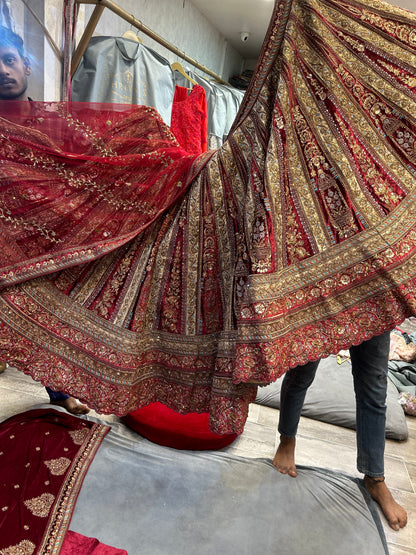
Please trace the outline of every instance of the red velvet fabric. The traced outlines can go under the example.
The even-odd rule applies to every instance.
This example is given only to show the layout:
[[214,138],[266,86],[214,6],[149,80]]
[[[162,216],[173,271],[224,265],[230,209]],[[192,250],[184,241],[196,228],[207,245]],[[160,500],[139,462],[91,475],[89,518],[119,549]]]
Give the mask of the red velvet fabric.
[[239,435],[235,433],[221,434],[212,433],[209,429],[209,413],[190,413],[183,415],[175,412],[161,403],[156,402],[135,411],[124,417],[124,422],[130,427],[154,443],[183,450],[204,450],[219,449],[232,443]]
[[60,554],[61,555],[128,555],[126,550],[115,548],[102,543],[98,539],[87,537],[72,531],[68,531],[65,538]]
[[58,552],[68,527],[83,479],[104,436],[110,427],[79,419],[66,413],[51,409],[40,409],[25,412],[8,419],[0,425],[0,553],[25,553],[36,554]]

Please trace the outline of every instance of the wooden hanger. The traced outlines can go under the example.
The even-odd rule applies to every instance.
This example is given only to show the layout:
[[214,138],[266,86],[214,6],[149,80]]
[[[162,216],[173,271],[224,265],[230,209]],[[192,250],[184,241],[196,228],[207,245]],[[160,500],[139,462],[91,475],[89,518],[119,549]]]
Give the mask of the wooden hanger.
[[137,42],[142,43],[142,40],[131,30],[127,30],[122,36],[122,38],[124,38],[136,41]]
[[171,67],[173,71],[177,71],[194,85],[198,84],[185,72],[185,71],[182,65],[178,62],[173,62],[175,63],[171,64]]

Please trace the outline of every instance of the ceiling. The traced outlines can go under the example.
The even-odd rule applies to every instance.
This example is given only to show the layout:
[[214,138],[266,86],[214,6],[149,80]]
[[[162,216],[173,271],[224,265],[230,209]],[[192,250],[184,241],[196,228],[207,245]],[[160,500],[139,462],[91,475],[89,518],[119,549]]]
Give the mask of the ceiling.
[[[270,19],[274,4],[274,0],[191,0],[196,7],[241,55],[245,59],[256,59],[259,54]],[[241,36],[241,32],[249,34],[247,40],[242,41]]]
[[[259,54],[270,19],[274,4],[274,0],[190,0],[197,8],[201,12],[241,55],[245,59],[257,59]],[[416,0],[387,0],[387,2],[411,11],[416,11]],[[249,33],[248,39],[243,43],[241,39],[241,31]]]

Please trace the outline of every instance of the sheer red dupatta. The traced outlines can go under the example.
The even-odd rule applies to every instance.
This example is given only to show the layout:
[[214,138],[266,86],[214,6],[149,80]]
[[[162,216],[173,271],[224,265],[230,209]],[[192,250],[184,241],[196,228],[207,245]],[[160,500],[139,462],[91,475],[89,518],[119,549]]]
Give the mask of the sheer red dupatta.
[[138,235],[183,195],[197,170],[192,165],[195,158],[182,150],[155,110],[147,107],[105,104],[13,102],[0,102],[0,132],[3,140],[0,150],[1,176],[0,203],[0,218],[2,230],[0,241],[0,284],[5,285],[22,281],[91,260],[115,249]]

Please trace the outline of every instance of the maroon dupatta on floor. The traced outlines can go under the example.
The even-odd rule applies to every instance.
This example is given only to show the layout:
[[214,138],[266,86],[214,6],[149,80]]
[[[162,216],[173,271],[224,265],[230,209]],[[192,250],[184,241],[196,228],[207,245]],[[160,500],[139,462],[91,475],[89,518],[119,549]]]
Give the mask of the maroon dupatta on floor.
[[6,554],[22,553],[26,555],[59,553],[66,534],[83,480],[99,446],[110,428],[104,425],[85,421],[65,413],[50,409],[39,409],[28,411],[9,418],[0,425],[0,552]]

